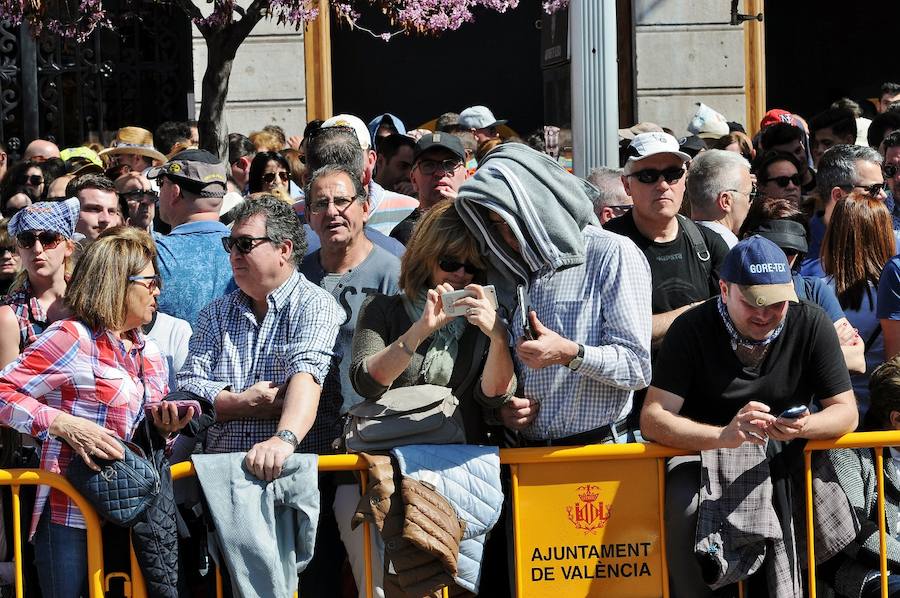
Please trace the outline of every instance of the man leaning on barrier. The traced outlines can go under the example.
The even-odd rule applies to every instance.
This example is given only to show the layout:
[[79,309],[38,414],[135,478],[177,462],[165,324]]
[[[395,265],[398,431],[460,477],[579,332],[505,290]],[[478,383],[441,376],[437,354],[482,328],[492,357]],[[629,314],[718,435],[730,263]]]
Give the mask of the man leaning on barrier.
[[[791,474],[803,470],[795,459],[803,458],[800,443],[790,443],[795,439],[833,438],[853,430],[857,424],[856,404],[836,334],[824,311],[810,303],[797,301],[785,255],[773,242],[755,235],[738,243],[727,255],[720,270],[720,296],[678,317],[668,332],[655,365],[653,378],[641,415],[641,431],[646,439],[688,450],[701,451],[701,457],[683,457],[669,460],[666,491],[667,554],[674,598],[694,598],[713,595],[693,554],[702,534],[697,525],[712,474],[721,473],[708,463],[719,464],[736,455],[754,462],[752,468],[733,470],[747,496],[729,497],[739,503],[756,492],[746,481],[769,462],[760,484],[770,483],[768,503],[760,502],[761,509],[749,526],[768,524],[785,537],[783,550],[796,567],[790,511],[790,496],[802,496],[801,486],[791,491]],[[813,396],[821,409],[811,415],[808,409],[793,419],[778,416],[791,407],[807,406]],[[726,540],[720,548],[726,553],[737,549]],[[790,573],[795,585],[801,582],[796,569]],[[777,516],[777,520],[763,518],[762,509]],[[701,492],[701,467],[706,470],[704,487]],[[711,555],[718,549],[709,545]]]
[[[454,206],[488,254],[493,266],[527,290],[529,305],[513,310],[510,327],[516,345],[514,354],[523,397],[511,397],[499,411],[505,426],[521,432],[525,446],[569,445],[632,441],[636,439],[625,423],[634,391],[647,385],[650,373],[651,281],[648,263],[635,244],[626,238],[603,230],[597,224],[588,184],[568,173],[551,159],[519,143],[503,144],[491,152],[471,180],[462,185]],[[527,318],[529,332],[524,331],[522,318]]]

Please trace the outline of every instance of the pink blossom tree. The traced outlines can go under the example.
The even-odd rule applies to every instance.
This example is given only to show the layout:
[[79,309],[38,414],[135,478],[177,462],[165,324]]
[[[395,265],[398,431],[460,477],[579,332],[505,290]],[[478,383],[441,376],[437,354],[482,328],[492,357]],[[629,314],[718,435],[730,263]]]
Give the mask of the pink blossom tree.
[[[183,10],[197,27],[206,42],[208,53],[207,67],[202,80],[199,125],[201,146],[220,156],[225,155],[227,132],[224,127],[224,109],[233,61],[240,46],[261,19],[270,18],[282,24],[299,29],[319,16],[318,0],[248,0],[240,4],[235,0],[168,0]],[[361,9],[377,5],[391,22],[403,32],[434,35],[457,29],[465,23],[474,20],[474,10],[482,8],[502,12],[516,7],[520,0],[331,0],[330,5],[336,16],[355,25]],[[83,41],[98,27],[115,27],[114,17],[105,10],[102,0],[0,0],[0,18],[18,24],[27,21],[36,36],[43,30],[65,37]],[[568,0],[542,0],[546,12],[554,12],[568,4]],[[375,34],[387,41],[396,33]],[[213,9],[204,17],[210,3]],[[202,4],[207,4],[206,10],[201,10]]]

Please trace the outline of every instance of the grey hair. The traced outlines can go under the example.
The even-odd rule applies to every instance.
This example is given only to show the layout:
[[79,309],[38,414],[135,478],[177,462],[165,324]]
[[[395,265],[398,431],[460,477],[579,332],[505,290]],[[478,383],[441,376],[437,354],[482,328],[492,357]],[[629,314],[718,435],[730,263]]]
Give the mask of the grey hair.
[[315,171],[327,164],[344,164],[358,171],[357,177],[361,178],[365,165],[365,152],[361,146],[355,133],[339,127],[327,127],[317,130],[307,143],[306,156],[306,163],[309,169]]
[[691,207],[703,213],[707,213],[712,209],[719,194],[727,189],[737,189],[741,181],[741,169],[750,172],[750,163],[738,153],[719,149],[712,149],[700,153],[693,159],[688,171],[686,185],[686,191],[691,203]]
[[352,167],[344,164],[326,164],[313,172],[305,188],[305,197],[308,202],[312,200],[311,190],[314,184],[320,179],[324,177],[339,174],[344,174],[351,180],[354,190],[354,197],[361,202],[367,201],[368,197],[359,175]]
[[820,159],[816,176],[816,184],[819,195],[824,201],[828,200],[834,187],[846,187],[854,184],[857,173],[857,161],[866,161],[880,166],[883,160],[882,156],[875,149],[865,146],[843,144],[830,147]]
[[619,204],[622,200],[620,194],[625,195],[624,187],[620,177],[623,175],[623,170],[606,167],[597,167],[592,169],[587,178],[588,182],[592,183],[597,189],[598,193],[594,194],[592,198],[595,210],[599,210],[606,206]]
[[300,221],[291,206],[273,195],[266,193],[257,193],[250,196],[231,210],[230,214],[233,218],[234,225],[244,222],[257,215],[261,214],[265,216],[266,235],[274,244],[281,244],[290,239],[293,246],[291,260],[295,266],[299,266],[306,252],[307,246],[306,233]]

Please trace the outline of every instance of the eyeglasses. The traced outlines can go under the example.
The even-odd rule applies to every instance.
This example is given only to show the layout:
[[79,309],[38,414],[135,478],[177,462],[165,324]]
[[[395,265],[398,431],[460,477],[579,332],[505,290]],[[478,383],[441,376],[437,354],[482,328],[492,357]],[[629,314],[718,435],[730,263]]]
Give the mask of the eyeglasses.
[[892,164],[884,164],[882,169],[885,177],[889,178],[893,178],[900,170],[900,165]]
[[421,173],[427,176],[433,175],[439,168],[444,173],[452,173],[463,164],[460,160],[448,159],[443,161],[427,160],[421,160],[414,166],[419,169]]
[[22,177],[20,184],[26,184],[34,186],[38,186],[44,183],[44,179],[42,175],[30,175]]
[[803,179],[799,173],[795,173],[794,175],[773,177],[763,180],[762,183],[775,182],[780,188],[787,188],[790,183],[800,188]]
[[[136,275],[132,276],[129,276],[127,280],[144,286],[152,294],[156,289],[161,288],[161,279],[159,275]],[[142,283],[147,280],[147,285]]]
[[841,189],[864,189],[869,196],[876,197],[884,190],[884,182],[880,183],[875,183],[868,185],[861,185],[857,184],[842,186]]
[[481,271],[478,267],[466,262],[461,262],[448,258],[441,258],[438,262],[439,267],[442,271],[450,273],[458,271],[461,267],[468,275],[475,275]]
[[672,167],[661,170],[657,169],[645,169],[625,176],[633,177],[643,184],[656,184],[659,180],[662,176],[667,183],[671,184],[681,179],[684,175],[686,171],[683,167]]
[[240,253],[245,255],[250,253],[261,241],[273,241],[268,237],[232,237],[228,236],[221,239],[224,248],[227,253],[231,253],[233,248],[236,248]]
[[353,197],[346,197],[338,196],[331,199],[323,198],[311,202],[308,206],[311,213],[318,214],[327,211],[330,205],[333,203],[338,212],[343,212],[357,199]]
[[272,172],[262,174],[262,181],[267,184],[272,184],[276,181],[276,176],[280,178],[282,182],[287,182],[289,177],[288,173],[284,171],[280,171],[276,173]]
[[118,193],[119,197],[127,201],[136,201],[143,204],[155,204],[159,202],[159,194],[152,191],[146,191],[138,189],[126,192]]
[[746,192],[736,189],[726,189],[722,191],[737,193],[747,195],[750,203],[754,202],[758,199],[759,193],[757,186],[753,184],[750,192]]
[[53,249],[59,245],[63,239],[62,235],[53,231],[25,231],[17,235],[16,240],[19,247],[26,249],[31,249],[35,244],[38,240],[44,249]]

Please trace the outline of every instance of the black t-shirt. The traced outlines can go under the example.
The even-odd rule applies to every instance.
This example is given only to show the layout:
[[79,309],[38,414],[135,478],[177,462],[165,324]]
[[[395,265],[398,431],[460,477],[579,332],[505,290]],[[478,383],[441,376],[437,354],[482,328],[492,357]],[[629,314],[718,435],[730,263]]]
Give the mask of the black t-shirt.
[[786,409],[798,405],[808,405],[811,399],[826,399],[851,389],[849,376],[834,328],[824,311],[816,305],[806,302],[790,303],[783,332],[772,343],[763,361],[755,368],[743,367],[731,347],[730,338],[718,312],[716,300],[710,300],[676,318],[666,336],[654,366],[652,386],[678,395],[685,400],[679,414],[698,422],[722,426],[727,425],[740,408],[752,400],[767,404],[776,416]]
[[415,225],[421,217],[422,213],[419,209],[415,209],[405,218],[396,225],[391,231],[390,236],[406,246],[412,234]]
[[622,216],[607,222],[603,228],[630,238],[643,252],[650,266],[652,279],[652,314],[664,313],[694,302],[701,301],[718,294],[718,271],[721,263],[729,250],[727,245],[717,233],[703,226],[698,227],[710,255],[709,264],[702,263],[680,221],[678,235],[673,241],[659,243],[651,241],[642,235],[635,225],[631,211]]

